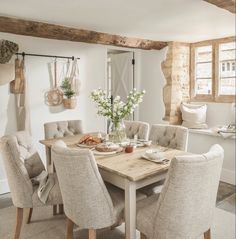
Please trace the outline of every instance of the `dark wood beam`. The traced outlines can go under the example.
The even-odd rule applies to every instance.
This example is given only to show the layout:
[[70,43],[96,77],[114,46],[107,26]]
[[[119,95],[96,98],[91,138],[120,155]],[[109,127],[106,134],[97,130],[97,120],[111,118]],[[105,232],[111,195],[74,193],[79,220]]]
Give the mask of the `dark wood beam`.
[[205,1],[215,5],[218,7],[222,8],[231,12],[232,13],[236,13],[236,1],[234,0],[203,0]]
[[67,27],[59,25],[51,24],[41,22],[5,17],[0,15],[0,32],[4,32],[22,35],[44,38],[61,40],[65,40],[79,42],[91,43],[108,45],[112,45],[121,47],[136,48],[147,50],[159,50],[167,46],[167,42],[159,41],[148,40],[144,39],[132,38],[104,33],[99,32],[80,29]]

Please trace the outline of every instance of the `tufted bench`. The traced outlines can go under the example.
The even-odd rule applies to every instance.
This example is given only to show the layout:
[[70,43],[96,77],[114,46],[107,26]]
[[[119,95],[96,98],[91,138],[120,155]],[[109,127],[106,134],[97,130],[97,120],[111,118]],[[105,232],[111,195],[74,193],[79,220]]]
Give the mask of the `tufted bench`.
[[145,122],[137,121],[124,121],[126,134],[127,138],[133,139],[136,134],[138,137],[138,139],[143,139],[147,140],[148,139],[149,129],[149,124]]

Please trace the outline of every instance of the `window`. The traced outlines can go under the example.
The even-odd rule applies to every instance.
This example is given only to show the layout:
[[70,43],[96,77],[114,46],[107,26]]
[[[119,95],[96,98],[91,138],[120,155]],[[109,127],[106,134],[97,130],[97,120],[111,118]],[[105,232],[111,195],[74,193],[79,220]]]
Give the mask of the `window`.
[[212,93],[212,46],[206,46],[202,47],[199,47],[195,49],[195,76],[195,84],[196,94],[199,95],[211,95]]
[[225,63],[227,64],[227,70],[226,72],[222,72],[222,70],[219,74],[219,95],[235,95],[235,75],[236,77],[235,70],[235,61],[236,55],[235,42],[231,42],[227,43],[219,44],[219,60],[220,64]]
[[202,42],[191,44],[191,72],[190,70],[191,78],[191,99],[197,101],[205,101],[228,102],[235,102],[236,86],[235,84],[236,80],[236,45],[235,38],[231,37],[222,39]]

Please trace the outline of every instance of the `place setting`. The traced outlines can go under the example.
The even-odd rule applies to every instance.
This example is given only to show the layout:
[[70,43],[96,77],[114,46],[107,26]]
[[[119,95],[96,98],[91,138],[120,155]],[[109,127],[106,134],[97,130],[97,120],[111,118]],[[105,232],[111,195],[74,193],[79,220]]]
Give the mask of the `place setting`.
[[166,158],[165,150],[166,151],[168,150],[154,149],[149,149],[147,150],[146,150],[144,154],[141,155],[141,158],[144,159],[160,164],[167,164],[171,161],[170,160]]

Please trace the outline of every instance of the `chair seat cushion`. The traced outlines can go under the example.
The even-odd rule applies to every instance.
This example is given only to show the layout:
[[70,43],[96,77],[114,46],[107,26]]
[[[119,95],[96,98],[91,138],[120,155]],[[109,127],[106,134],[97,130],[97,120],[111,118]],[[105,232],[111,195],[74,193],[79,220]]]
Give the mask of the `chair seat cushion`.
[[[108,183],[106,183],[106,186],[112,200],[114,208],[114,212],[116,220],[115,224],[116,223],[119,223],[124,217],[125,196],[124,190],[121,189],[115,186]],[[138,201],[142,200],[146,198],[146,195],[142,193],[137,191],[136,197],[137,201]]]
[[149,238],[151,237],[150,233],[153,232],[153,223],[155,220],[154,221],[155,212],[157,208],[157,202],[160,194],[155,194],[151,196],[139,201],[137,204],[137,222],[136,220],[137,226],[137,230],[138,230],[144,234]]
[[153,195],[154,194],[159,194],[161,192],[164,185],[164,180],[162,180],[160,181],[144,187],[140,189],[139,190],[140,193],[144,194],[148,197]]
[[34,187],[34,191],[32,197],[33,207],[38,207],[46,205],[54,205],[63,204],[61,193],[57,177],[55,173],[54,174],[50,174],[50,176],[54,177],[55,183],[50,192],[48,196],[48,198],[45,204],[43,204],[40,200],[38,196],[38,186],[36,186]]

